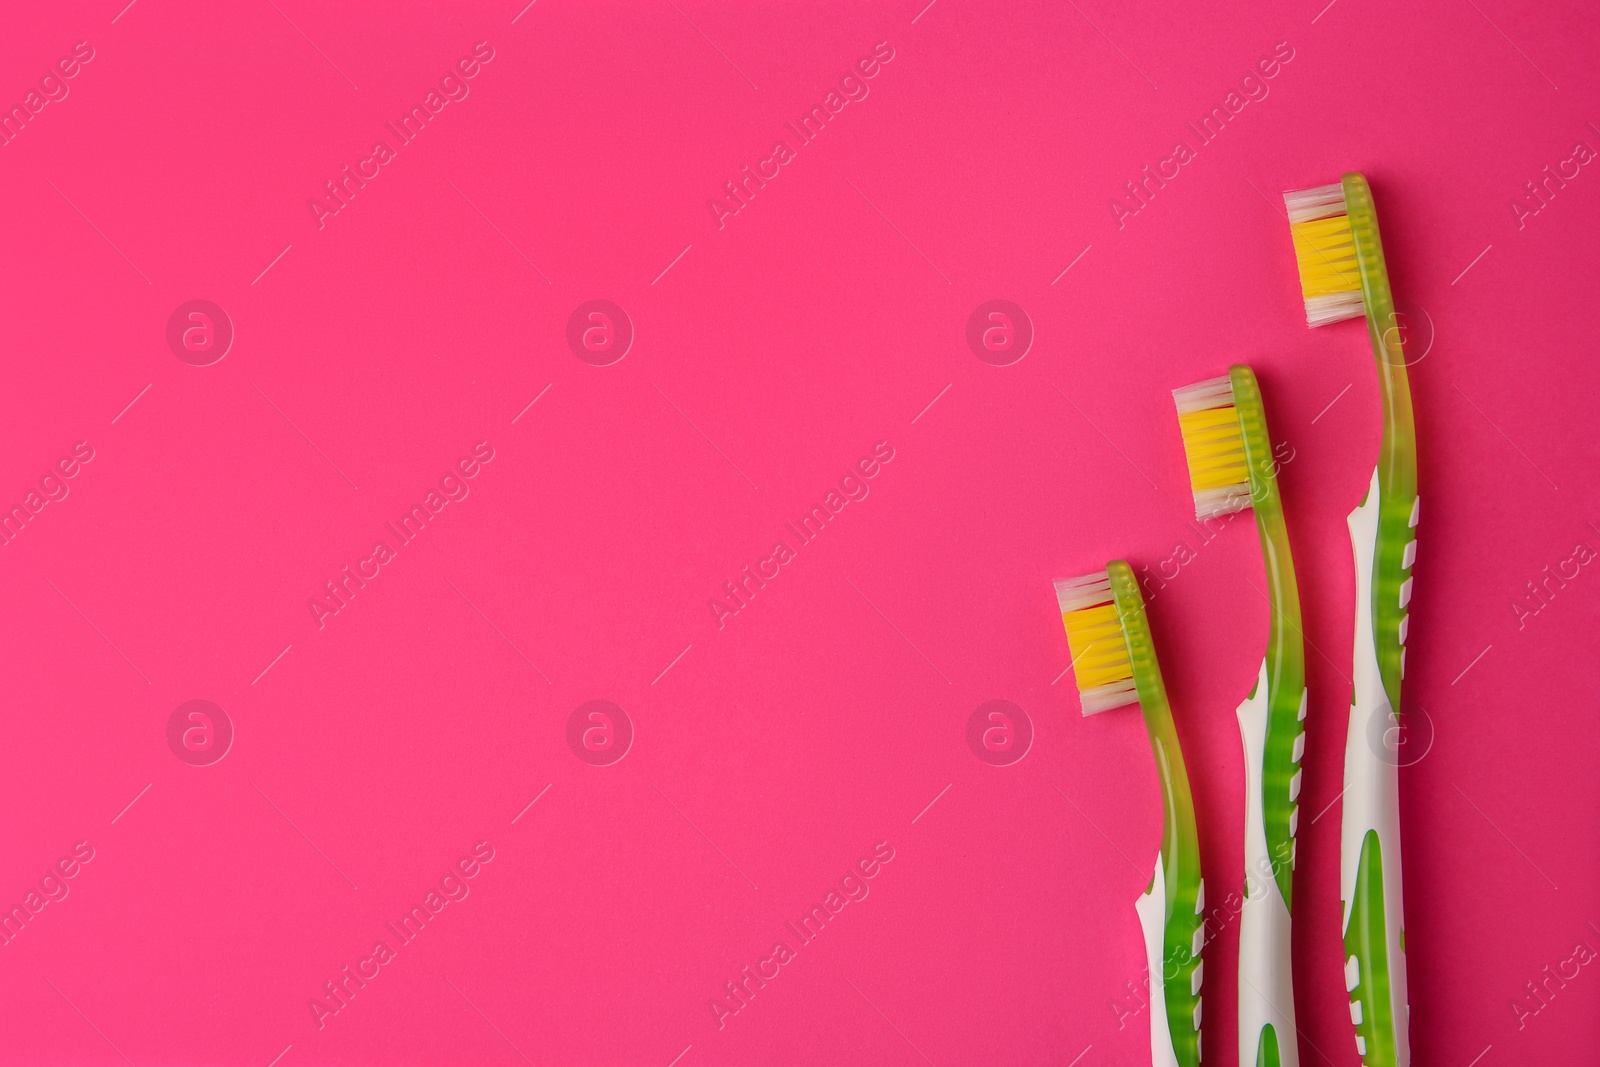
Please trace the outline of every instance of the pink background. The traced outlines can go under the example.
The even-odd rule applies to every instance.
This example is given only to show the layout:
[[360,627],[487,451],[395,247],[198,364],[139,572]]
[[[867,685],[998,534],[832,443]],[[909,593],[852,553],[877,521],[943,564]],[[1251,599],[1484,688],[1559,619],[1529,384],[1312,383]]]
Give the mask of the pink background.
[[[1150,604],[1196,790],[1212,906],[1241,882],[1241,753],[1234,708],[1251,684],[1267,631],[1255,534],[1241,521],[1208,542],[1194,525],[1169,390],[1252,360],[1291,461],[1282,477],[1314,645],[1295,919],[1302,1063],[1356,1064],[1340,970],[1337,832],[1353,593],[1345,515],[1361,495],[1377,450],[1377,385],[1360,325],[1305,330],[1279,192],[1364,168],[1377,191],[1394,285],[1411,322],[1423,520],[1406,697],[1434,728],[1402,781],[1413,1047],[1417,1064],[1593,1063],[1600,1041],[1600,975],[1593,967],[1517,1012],[1526,984],[1600,940],[1594,679],[1600,576],[1584,565],[1534,613],[1512,603],[1584,544],[1600,551],[1593,325],[1600,177],[1587,165],[1520,227],[1512,201],[1581,142],[1600,149],[1596,21],[1586,6],[1506,2],[1166,5],[677,3],[411,5],[97,0],[8,9],[0,37],[0,103],[16,104],[81,40],[95,56],[0,154],[4,313],[0,504],[17,505],[79,440],[95,458],[1,551],[0,903],[17,904],[80,840],[95,856],[0,954],[0,1061],[9,1064],[819,1064],[1146,1064],[1148,1024],[1126,998],[1143,965],[1133,906],[1158,847],[1159,809],[1149,748],[1135,712],[1080,718],[1050,581],[1123,556],[1145,567],[1193,554]],[[322,630],[306,603],[481,440],[496,458]],[[707,602],[882,440],[895,453],[855,501],[720,630]],[[480,840],[495,849],[470,888],[321,1028],[308,1004]],[[895,851],[869,888],[721,1029],[708,1004],[879,841]],[[894,53],[855,101],[720,230],[706,204],[882,40]],[[495,58],[321,230],[307,203],[482,40]],[[1283,41],[1294,57],[1196,158],[1119,228],[1109,203]],[[1207,957],[1205,1061],[1234,1060],[1236,920],[1225,916]],[[1037,332],[1025,359],[995,368],[966,348],[966,318],[991,297],[1021,304]],[[191,367],[166,346],[168,315],[196,297],[224,307],[238,335],[220,363]],[[620,363],[591,367],[566,346],[568,315],[594,297],[625,308],[637,337]],[[587,766],[565,740],[572,709],[593,698],[622,706],[637,734],[621,763]],[[220,763],[191,767],[167,747],[167,718],[193,698],[221,705],[237,733]],[[996,697],[1021,706],[1037,735],[1020,763],[985,765],[965,741],[972,710]]]

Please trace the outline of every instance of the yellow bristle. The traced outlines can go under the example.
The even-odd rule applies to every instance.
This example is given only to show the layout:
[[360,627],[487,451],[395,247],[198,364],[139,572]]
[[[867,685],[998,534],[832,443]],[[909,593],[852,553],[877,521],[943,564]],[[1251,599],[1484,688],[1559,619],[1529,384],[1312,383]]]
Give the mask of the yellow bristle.
[[1197,492],[1248,483],[1248,472],[1236,407],[1226,406],[1179,414],[1180,430],[1189,469],[1192,489]]
[[1132,667],[1121,625],[1115,606],[1109,603],[1062,614],[1074,664],[1077,686],[1082,691],[1132,678]]
[[1310,298],[1361,290],[1353,236],[1347,214],[1291,224],[1291,232],[1304,296]]

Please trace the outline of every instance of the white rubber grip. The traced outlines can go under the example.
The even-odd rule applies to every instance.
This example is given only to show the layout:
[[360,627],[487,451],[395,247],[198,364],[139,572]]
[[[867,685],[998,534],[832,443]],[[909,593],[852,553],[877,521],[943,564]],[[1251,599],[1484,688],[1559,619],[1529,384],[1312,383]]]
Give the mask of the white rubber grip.
[[1134,902],[1143,934],[1147,956],[1151,1033],[1151,1067],[1180,1067],[1168,1025],[1164,980],[1164,929],[1166,909],[1164,863],[1158,852],[1150,893],[1142,893]]
[[[1389,974],[1390,1014],[1394,1024],[1396,1067],[1409,1067],[1408,1010],[1405,957],[1403,950],[1403,917],[1397,758],[1379,755],[1390,752],[1384,743],[1387,731],[1399,729],[1383,685],[1374,643],[1371,608],[1374,555],[1378,528],[1379,488],[1376,468],[1365,501],[1348,516],[1356,573],[1356,599],[1353,668],[1353,696],[1344,763],[1341,862],[1342,929],[1348,932],[1363,841],[1369,831],[1376,831],[1383,860],[1385,935]],[[1371,1009],[1364,1001],[1366,991],[1352,986],[1351,979],[1357,975],[1353,956],[1346,959],[1347,988],[1350,992],[1353,1020]],[[1365,1058],[1369,1052],[1358,1036],[1357,1052]]]
[[1246,818],[1244,844],[1246,898],[1242,907],[1239,944],[1238,1037],[1240,1067],[1256,1067],[1262,1028],[1269,1024],[1275,1029],[1281,1067],[1299,1067],[1292,985],[1291,916],[1276,879],[1266,837],[1262,797],[1262,782],[1269,699],[1265,660],[1253,693],[1237,710],[1245,752],[1246,782]]

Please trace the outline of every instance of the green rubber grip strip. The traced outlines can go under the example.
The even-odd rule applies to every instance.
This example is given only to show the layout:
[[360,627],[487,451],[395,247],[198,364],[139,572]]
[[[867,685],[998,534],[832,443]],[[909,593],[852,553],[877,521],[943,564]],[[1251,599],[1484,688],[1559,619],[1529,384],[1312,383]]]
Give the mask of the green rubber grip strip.
[[1269,1023],[1262,1028],[1257,1047],[1256,1067],[1281,1067],[1279,1048],[1276,1031]]
[[1200,998],[1192,980],[1199,963],[1199,935],[1203,917],[1196,912],[1201,879],[1200,856],[1194,808],[1189,781],[1136,576],[1127,562],[1115,559],[1108,564],[1108,576],[1132,666],[1134,682],[1152,748],[1162,792],[1163,830],[1160,851],[1165,880],[1165,906],[1162,984],[1170,1036],[1181,1067],[1197,1067],[1199,1060],[1199,1033],[1193,1022]]
[[1397,1061],[1394,1023],[1390,1009],[1390,991],[1384,906],[1383,861],[1381,846],[1377,833],[1369,830],[1363,839],[1350,921],[1345,934],[1346,957],[1354,956],[1358,963],[1364,1013],[1356,1028],[1364,1043],[1363,1067],[1395,1067]]
[[1276,474],[1277,467],[1259,386],[1252,369],[1243,363],[1230,367],[1229,378],[1241,429],[1253,509],[1260,539],[1271,610],[1266,661],[1268,688],[1268,714],[1261,779],[1263,822],[1273,873],[1285,905],[1292,909],[1293,837],[1290,820],[1296,804],[1290,799],[1290,781],[1300,768],[1293,753],[1304,728],[1301,712],[1305,691],[1305,663],[1300,598]]
[[1382,435],[1377,470],[1379,490],[1378,532],[1373,559],[1371,617],[1380,675],[1391,707],[1397,716],[1401,713],[1401,659],[1400,624],[1406,613],[1399,600],[1401,586],[1407,577],[1403,554],[1413,535],[1410,522],[1417,499],[1415,430],[1402,336],[1398,325],[1372,195],[1365,177],[1354,171],[1343,176],[1342,185],[1355,248],[1371,344],[1376,358],[1383,412]]

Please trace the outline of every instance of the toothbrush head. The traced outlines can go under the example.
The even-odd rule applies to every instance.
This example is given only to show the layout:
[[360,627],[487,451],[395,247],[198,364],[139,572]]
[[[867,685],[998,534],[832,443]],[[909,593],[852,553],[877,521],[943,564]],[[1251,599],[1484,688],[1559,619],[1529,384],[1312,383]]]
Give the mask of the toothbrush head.
[[1308,326],[1314,327],[1361,316],[1365,313],[1356,246],[1349,217],[1343,184],[1336,183],[1284,193],[1305,304]]
[[1054,584],[1067,635],[1083,711],[1085,716],[1138,702],[1132,661],[1107,570],[1079,577],[1057,580]]
[[1173,390],[1198,520],[1204,520],[1248,509],[1252,502],[1248,460],[1240,414],[1235,402],[1233,385],[1229,376],[1221,376]]

